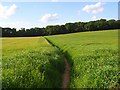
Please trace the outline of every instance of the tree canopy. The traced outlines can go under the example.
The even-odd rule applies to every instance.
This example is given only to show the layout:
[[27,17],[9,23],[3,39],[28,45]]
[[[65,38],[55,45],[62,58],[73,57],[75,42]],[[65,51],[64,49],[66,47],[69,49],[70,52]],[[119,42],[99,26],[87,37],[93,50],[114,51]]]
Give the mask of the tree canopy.
[[79,22],[71,23],[67,23],[64,25],[56,25],[46,26],[46,28],[41,28],[37,27],[28,29],[22,28],[21,29],[17,31],[16,28],[5,28],[0,27],[1,28],[0,31],[1,33],[2,31],[2,37],[21,37],[25,36],[23,37],[34,36],[42,36],[49,35],[64,34],[78,32],[92,31],[105,30],[116,29],[120,29],[120,20],[113,20],[115,19],[108,20],[104,19],[100,19],[100,20],[85,22]]

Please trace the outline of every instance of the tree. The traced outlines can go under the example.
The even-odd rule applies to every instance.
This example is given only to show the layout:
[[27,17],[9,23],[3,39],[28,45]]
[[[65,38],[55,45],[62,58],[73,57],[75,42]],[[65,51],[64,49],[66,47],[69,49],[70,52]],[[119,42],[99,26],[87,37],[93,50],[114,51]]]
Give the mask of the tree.
[[13,29],[9,28],[2,28],[2,36],[6,36],[4,37],[9,36],[16,36],[16,29],[14,27]]
[[120,20],[116,20],[112,19],[107,21],[106,19],[99,19],[101,20],[86,22],[79,22],[71,23],[67,23],[64,25],[60,25],[48,26],[45,28],[41,28],[37,27],[28,29],[22,28],[18,31],[17,32],[15,28],[4,28],[0,27],[2,28],[1,33],[2,31],[2,36],[5,37],[20,36],[39,36],[50,35],[61,34],[72,33],[77,32],[92,31],[101,30],[116,29],[120,29]]
[[109,29],[115,29],[117,26],[117,22],[113,19],[112,19],[108,21]]
[[25,36],[25,28],[21,28],[18,32],[17,30],[17,36]]
[[68,33],[72,33],[75,32],[76,26],[74,23],[66,23],[65,26]]
[[115,21],[117,22],[117,24],[116,29],[120,29],[120,20]]
[[97,27],[96,22],[92,21],[87,23],[86,22],[85,26],[84,26],[86,31],[93,31],[97,30]]

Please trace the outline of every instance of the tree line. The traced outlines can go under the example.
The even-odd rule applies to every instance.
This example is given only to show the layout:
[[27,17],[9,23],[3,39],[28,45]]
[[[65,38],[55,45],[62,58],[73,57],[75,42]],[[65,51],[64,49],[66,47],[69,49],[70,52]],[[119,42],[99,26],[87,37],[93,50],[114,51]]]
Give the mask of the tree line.
[[2,32],[2,37],[22,37],[37,36],[45,36],[50,35],[63,34],[72,33],[79,32],[94,31],[105,30],[116,29],[120,29],[120,20],[113,20],[115,19],[108,20],[104,19],[100,19],[100,20],[85,22],[79,22],[71,23],[67,23],[64,25],[56,25],[46,26],[46,28],[41,28],[37,27],[28,29],[22,28],[21,29],[17,31],[16,28],[2,28],[1,26],[2,30],[1,28]]

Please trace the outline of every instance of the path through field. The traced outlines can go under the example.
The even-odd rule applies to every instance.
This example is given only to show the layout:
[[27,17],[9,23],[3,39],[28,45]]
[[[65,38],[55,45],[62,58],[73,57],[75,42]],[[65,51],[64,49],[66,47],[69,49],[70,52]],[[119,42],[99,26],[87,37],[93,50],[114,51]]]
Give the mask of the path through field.
[[65,68],[64,75],[63,75],[62,88],[68,88],[68,86],[70,79],[70,65],[68,63],[66,58],[64,58]]
[[[64,63],[65,67],[64,65],[65,68],[63,76],[62,84],[60,85],[62,85],[61,88],[64,88],[62,89],[67,88],[68,88],[69,83],[70,79],[70,66],[66,58],[62,52],[61,53],[63,54],[64,58]],[[56,46],[50,41],[46,38],[44,37],[50,44],[56,48],[60,49]]]

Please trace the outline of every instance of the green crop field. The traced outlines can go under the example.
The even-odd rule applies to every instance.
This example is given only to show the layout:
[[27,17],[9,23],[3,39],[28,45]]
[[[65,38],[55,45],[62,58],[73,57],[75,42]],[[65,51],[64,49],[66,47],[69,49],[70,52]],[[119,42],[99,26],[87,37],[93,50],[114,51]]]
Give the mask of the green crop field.
[[71,66],[71,74],[70,78],[71,78],[69,87],[72,88],[106,88],[115,87],[115,85],[118,85],[118,79],[120,80],[118,65],[118,30],[109,30],[105,31],[87,32],[63,35],[59,35],[47,36],[46,38],[50,41],[55,45],[60,48],[61,51],[66,54],[67,59]]
[[[119,79],[120,80],[118,64],[119,64],[118,59],[118,30],[108,30],[104,31],[84,32],[78,33],[74,33],[62,35],[57,35],[41,37],[32,37],[2,38],[2,87],[5,88],[56,88],[61,87],[65,68],[64,59],[66,57],[71,69],[70,73],[70,77],[69,88],[106,88],[117,87],[118,83],[120,83]],[[55,47],[51,45],[52,44],[58,47],[58,48]],[[64,53],[65,57],[63,55]]]
[[2,87],[5,88],[43,88],[50,88],[61,87],[62,73],[63,75],[64,69],[63,57],[62,55],[57,48],[55,48],[48,43],[44,38],[40,37],[24,37],[20,38],[3,38],[2,41],[3,48],[2,49]]

